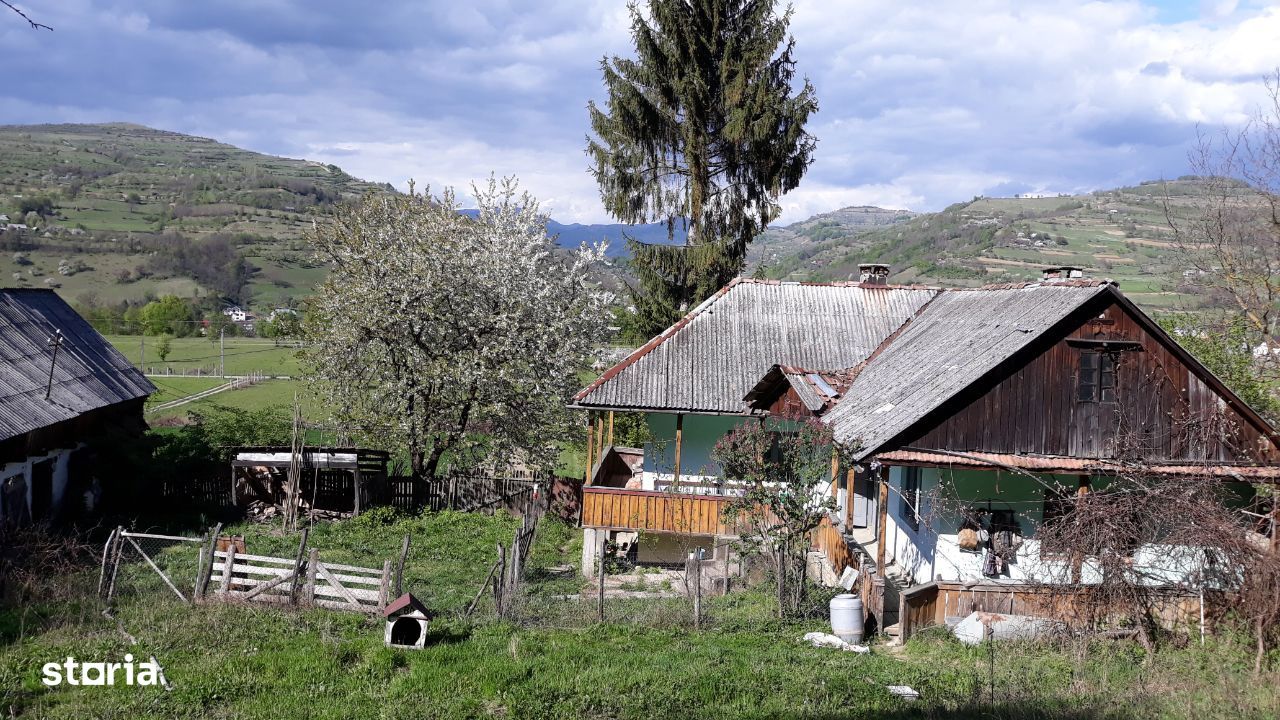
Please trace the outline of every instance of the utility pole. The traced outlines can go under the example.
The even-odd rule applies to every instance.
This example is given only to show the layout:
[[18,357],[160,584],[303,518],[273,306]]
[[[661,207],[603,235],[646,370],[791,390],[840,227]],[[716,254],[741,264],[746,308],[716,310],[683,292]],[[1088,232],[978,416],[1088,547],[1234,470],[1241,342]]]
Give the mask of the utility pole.
[[146,374],[145,363],[145,334],[140,336],[140,361],[139,366],[141,371],[144,375]]
[[45,397],[46,400],[50,399],[51,393],[51,389],[58,351],[63,341],[63,337],[60,330],[55,329],[54,334],[49,337],[47,342],[52,349],[52,355]]

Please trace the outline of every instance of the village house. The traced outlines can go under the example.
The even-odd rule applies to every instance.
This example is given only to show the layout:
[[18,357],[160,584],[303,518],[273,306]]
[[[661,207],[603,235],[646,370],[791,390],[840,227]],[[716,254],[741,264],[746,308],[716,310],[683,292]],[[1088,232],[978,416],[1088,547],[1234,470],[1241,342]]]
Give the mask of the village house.
[[[1068,494],[1104,490],[1123,463],[1137,460],[1152,474],[1237,484],[1242,495],[1253,493],[1250,483],[1280,480],[1280,435],[1109,281],[1084,279],[1077,268],[1051,268],[1041,281],[964,289],[887,285],[888,266],[863,265],[860,282],[817,284],[738,279],[575,395],[574,407],[596,411],[595,440],[605,447],[591,462],[583,499],[584,570],[607,540],[633,541],[638,562],[668,562],[690,547],[718,548],[733,532],[719,511],[735,489],[714,464],[712,446],[741,422],[768,422],[784,433],[788,422],[815,418],[828,425],[848,461],[833,466],[828,489],[840,508],[815,535],[815,549],[824,553],[830,579],[848,566],[862,571],[864,597],[884,628],[893,630],[908,599],[943,617],[951,590],[1013,597],[1018,587],[1044,578],[1052,557],[1037,548],[1036,530]],[[643,449],[609,448],[607,425],[616,411],[643,412],[653,438]],[[1133,562],[1160,564],[1161,547],[1137,548]],[[1006,546],[973,540],[1005,532]]]
[[93,503],[100,489],[95,487],[87,440],[104,431],[131,434],[144,431],[143,405],[155,387],[57,294],[48,289],[0,289],[0,522],[22,523],[57,520],[66,509]]

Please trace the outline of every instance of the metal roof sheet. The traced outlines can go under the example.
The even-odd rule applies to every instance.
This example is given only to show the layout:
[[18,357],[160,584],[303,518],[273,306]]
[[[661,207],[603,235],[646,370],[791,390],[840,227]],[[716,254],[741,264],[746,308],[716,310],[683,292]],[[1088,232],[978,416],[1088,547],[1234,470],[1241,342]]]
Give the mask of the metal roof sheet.
[[1209,476],[1280,480],[1280,467],[1274,466],[1215,463],[1192,464],[1186,463],[1151,463],[1135,468],[1107,459],[1043,455],[1008,454],[973,451],[962,453],[903,448],[876,454],[875,458],[886,463],[904,463],[934,466],[949,466],[980,469],[1016,468],[1020,470],[1050,474],[1117,473],[1132,471],[1147,474],[1199,477]]
[[1014,285],[984,289],[943,291],[930,301],[858,374],[842,400],[823,417],[832,427],[836,440],[853,450],[855,458],[864,458],[1016,353],[1091,299],[1109,291],[1107,282]]
[[808,284],[739,279],[717,293],[671,328],[636,351],[574,397],[577,405],[588,407],[623,408],[699,412],[743,413],[745,396],[774,364],[838,370],[859,364],[940,290],[932,288],[860,285],[856,283]]
[[[113,347],[51,289],[0,289],[0,441],[73,418],[87,411],[146,396],[156,391],[155,387]],[[44,398],[52,357],[48,341],[57,329],[64,336],[58,353],[49,399]]]

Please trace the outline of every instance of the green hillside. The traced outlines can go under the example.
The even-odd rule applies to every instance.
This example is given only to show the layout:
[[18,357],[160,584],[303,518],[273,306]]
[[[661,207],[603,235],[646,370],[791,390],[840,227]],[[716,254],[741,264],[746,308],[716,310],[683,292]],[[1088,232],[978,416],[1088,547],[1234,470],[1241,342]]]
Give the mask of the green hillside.
[[0,277],[5,285],[57,288],[69,300],[92,298],[99,302],[139,301],[149,296],[171,294],[188,297],[216,295],[257,306],[270,306],[307,293],[324,271],[312,264],[301,238],[311,223],[332,213],[339,202],[386,188],[351,177],[336,166],[258,154],[211,140],[128,124],[0,126],[0,214],[9,215],[9,223],[30,225],[29,229],[0,232]]
[[771,277],[810,281],[855,279],[859,262],[879,261],[893,264],[893,281],[966,286],[1039,278],[1042,268],[1062,265],[1082,267],[1089,276],[1115,279],[1134,300],[1150,309],[1199,308],[1205,299],[1185,282],[1165,213],[1165,197],[1174,216],[1189,216],[1204,185],[1192,177],[1166,183],[1158,182],[1082,195],[1033,198],[979,198],[950,206],[941,212],[913,215],[879,227],[852,226],[841,228],[830,223],[822,229],[826,237],[804,237],[764,266]]

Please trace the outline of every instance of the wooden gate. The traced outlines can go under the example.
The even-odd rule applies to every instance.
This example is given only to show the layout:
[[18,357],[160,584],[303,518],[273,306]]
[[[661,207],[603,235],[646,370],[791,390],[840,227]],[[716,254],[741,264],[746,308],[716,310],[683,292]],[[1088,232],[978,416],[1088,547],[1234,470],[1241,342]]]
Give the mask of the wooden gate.
[[391,580],[391,562],[386,560],[381,570],[321,561],[315,548],[301,564],[296,559],[237,553],[233,546],[225,550],[214,551],[209,574],[198,589],[198,597],[208,597],[210,584],[217,583],[215,597],[295,605],[305,605],[378,614],[387,605]]

